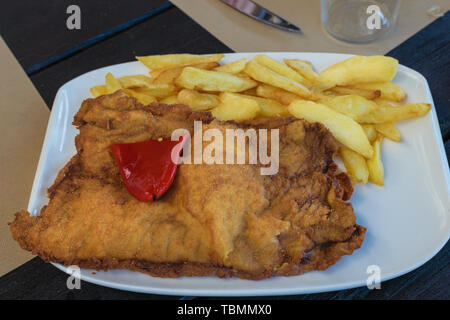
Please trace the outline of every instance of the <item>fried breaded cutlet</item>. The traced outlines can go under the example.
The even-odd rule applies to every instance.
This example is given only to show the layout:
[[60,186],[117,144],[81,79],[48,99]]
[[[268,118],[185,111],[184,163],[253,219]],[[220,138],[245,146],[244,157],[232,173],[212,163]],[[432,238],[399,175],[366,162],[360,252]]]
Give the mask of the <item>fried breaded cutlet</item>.
[[[336,166],[332,159],[337,147],[335,140],[325,126],[288,117],[263,119],[239,123],[218,121],[207,112],[192,111],[185,105],[167,105],[155,103],[144,107],[120,91],[113,94],[85,100],[73,121],[81,133],[75,138],[77,153],[60,172],[53,186],[48,189],[49,201],[38,216],[32,216],[25,210],[18,212],[10,227],[13,236],[23,248],[40,256],[43,260],[96,269],[131,269],[162,277],[195,276],[234,276],[250,279],[296,275],[312,270],[323,270],[334,264],[344,255],[348,255],[361,246],[366,230],[355,223],[355,215],[351,204],[347,202],[353,190],[346,173],[336,174]],[[279,173],[272,175],[261,175],[258,164],[214,165],[202,164],[180,164],[172,185],[162,198],[153,202],[140,202],[125,189],[109,146],[114,143],[125,143],[170,137],[174,129],[184,128],[193,133],[193,120],[202,120],[204,130],[214,128],[224,133],[226,129],[251,128],[279,129]]]

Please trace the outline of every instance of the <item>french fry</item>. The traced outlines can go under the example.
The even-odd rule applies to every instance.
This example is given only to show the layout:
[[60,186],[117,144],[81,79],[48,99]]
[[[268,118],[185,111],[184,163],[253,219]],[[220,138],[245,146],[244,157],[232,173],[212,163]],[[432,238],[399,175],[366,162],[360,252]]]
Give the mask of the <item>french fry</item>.
[[134,88],[133,90],[137,92],[149,95],[158,98],[164,98],[171,95],[175,94],[178,90],[177,89],[174,85],[164,84],[152,84],[145,87],[139,88]]
[[179,104],[180,102],[178,101],[177,94],[175,94],[161,99],[159,102],[164,103],[169,105],[174,104]]
[[[151,77],[152,81],[156,78],[163,72],[169,69],[176,68],[174,67],[166,67],[168,68],[163,68],[153,69],[149,71],[150,79]],[[180,66],[180,68],[184,67],[185,66]]]
[[322,103],[330,107],[334,110],[350,117],[356,121],[359,121],[364,115],[369,113],[377,109],[378,105],[374,102],[357,95],[343,95],[345,96],[340,96],[322,99],[323,101]]
[[385,103],[379,104],[378,108],[371,112],[362,116],[358,121],[361,123],[372,123],[376,124],[390,122],[396,122],[426,115],[431,108],[431,105],[427,103],[409,103],[405,105],[401,106],[393,106]]
[[[173,67],[165,69],[160,69],[156,70],[154,74],[152,84],[173,84],[175,80],[182,72],[185,66],[179,66],[177,67]],[[191,65],[188,66],[193,67],[200,69],[210,70],[218,66],[218,62],[207,62]],[[149,73],[152,74],[152,72]]]
[[189,65],[187,66],[191,67],[198,68],[198,69],[211,70],[221,65],[217,62],[203,62],[205,63],[201,63]]
[[260,64],[257,61],[253,60],[248,62],[244,71],[247,74],[251,77],[256,80],[285,90],[296,94],[304,98],[313,98],[313,96],[309,89],[297,82],[291,79],[281,75],[264,66]]
[[245,79],[241,77],[227,73],[200,69],[189,67],[185,67],[182,72],[175,82],[180,87],[191,89],[199,89],[205,91],[218,91],[239,92],[247,90],[256,86],[256,82],[250,79]]
[[369,174],[368,167],[367,169],[366,159],[358,153],[346,147],[339,147],[339,153],[348,174],[351,180],[353,185],[360,183],[365,184],[368,182]]
[[372,146],[374,151],[373,157],[367,160],[366,162],[369,173],[369,180],[370,182],[383,187],[384,181],[383,183],[384,175],[384,169],[383,164],[381,158],[381,147],[383,136],[379,135],[377,139],[373,142]]
[[310,101],[304,101],[298,100],[291,103],[288,108],[289,112],[294,116],[298,118],[302,118],[310,122],[320,122],[328,128],[336,139],[337,140],[349,148],[361,154],[366,158],[372,158],[373,154],[373,150],[368,139],[361,126],[351,118],[339,113],[324,105]]
[[166,55],[137,56],[136,59],[152,70],[155,69],[167,68],[177,66],[183,66],[201,63],[210,62],[219,62],[224,56],[223,54],[207,55],[183,54],[168,54]]
[[327,105],[327,106],[334,97],[339,97],[336,95],[331,95],[320,93],[321,94],[316,94],[318,98],[318,100],[316,102]]
[[94,98],[95,98],[102,95],[108,94],[107,89],[105,85],[97,85],[99,86],[95,86],[91,88],[90,87],[90,91]]
[[241,92],[242,94],[254,96],[258,96],[257,93],[257,87],[252,87],[254,88],[251,88],[247,90]]
[[237,74],[243,71],[247,62],[247,60],[246,58],[242,58],[244,59],[237,60],[227,64],[219,66],[213,69],[216,71],[224,72],[232,74]]
[[270,85],[265,84],[261,84],[256,87],[256,92],[258,96],[262,97],[275,99],[275,94],[274,94],[276,90],[281,90],[281,89],[274,87]]
[[240,121],[249,120],[255,118],[260,112],[260,108],[258,104],[255,100],[244,98],[235,94],[227,92],[225,92],[220,95],[220,101],[219,105],[215,108],[211,110],[212,115],[219,120],[225,121],[230,120]]
[[[250,80],[254,81],[250,76],[242,72],[234,75],[236,76],[243,79]],[[252,88],[254,88],[253,86]]]
[[260,84],[256,89],[257,96],[273,99],[279,102],[284,105],[288,105],[292,102],[296,100],[303,100],[303,98],[295,94],[288,91],[265,84]]
[[402,102],[406,98],[406,94],[403,89],[396,85],[390,82],[380,82],[376,83],[359,84],[354,86],[355,89],[359,89],[373,91],[380,91],[379,98],[396,102]]
[[142,105],[147,105],[153,102],[156,102],[157,100],[156,98],[146,93],[144,93],[136,91],[136,89],[124,89],[125,91],[128,95],[137,99],[139,103],[144,104]]
[[106,89],[108,94],[111,94],[118,90],[122,89],[122,88],[119,82],[111,73],[107,73],[105,77],[105,83]]
[[219,100],[218,96],[211,94],[199,93],[196,91],[188,89],[182,89],[178,94],[177,98],[178,102],[190,106],[192,110],[207,110],[211,109],[215,107],[219,104]]
[[305,79],[302,75],[282,63],[275,60],[263,54],[258,54],[260,55],[255,56],[254,60],[260,64],[283,76],[301,84],[305,86],[309,86],[311,85],[309,81]]
[[383,136],[393,141],[397,142],[401,141],[401,135],[396,126],[394,122],[386,122],[388,123],[383,123],[377,124],[374,126],[377,132],[381,133]]
[[117,79],[119,82],[122,88],[131,88],[144,87],[149,85],[152,83],[152,79],[150,77],[143,75],[132,75],[128,76],[125,76]]
[[370,56],[366,57],[362,56],[356,56],[330,66],[320,73],[319,80],[322,83],[344,86],[353,85],[358,85],[363,83],[382,82],[390,82],[396,74],[398,60],[385,56]]
[[374,142],[378,135],[378,134],[375,128],[375,125],[371,124],[360,124],[364,131],[370,142],[370,143]]
[[163,70],[159,69],[158,68],[157,74],[153,73],[154,74],[150,73],[152,76],[152,83],[155,84],[174,84],[175,79],[179,76],[184,68],[184,66],[181,67],[176,67],[164,69]]
[[315,82],[312,86],[311,89],[312,92],[316,94],[322,94],[326,95],[335,96],[339,94],[328,90],[336,86],[334,84],[326,83]]
[[257,102],[260,108],[260,115],[263,117],[285,116],[289,115],[289,113],[287,109],[287,106],[283,105],[277,101],[272,99],[265,98],[247,95],[241,94],[236,94],[244,98],[251,99]]
[[308,61],[301,60],[299,59],[283,59],[283,60],[286,64],[287,65],[296,71],[304,78],[313,83],[318,81],[319,77],[319,76],[313,69],[311,65]]
[[381,95],[381,91],[376,89],[369,89],[357,88],[349,87],[337,86],[330,89],[328,90],[335,93],[339,95],[357,95],[365,98],[369,100],[373,100],[380,97]]

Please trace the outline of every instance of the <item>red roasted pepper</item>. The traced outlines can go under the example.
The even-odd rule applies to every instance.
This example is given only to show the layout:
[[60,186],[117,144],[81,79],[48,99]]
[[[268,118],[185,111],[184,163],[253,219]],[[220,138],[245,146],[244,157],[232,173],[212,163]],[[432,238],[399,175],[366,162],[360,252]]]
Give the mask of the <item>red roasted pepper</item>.
[[[135,143],[113,144],[110,147],[118,165],[122,179],[127,190],[138,200],[147,202],[156,200],[162,196],[168,189],[172,183],[176,173],[178,160],[181,154],[182,148],[186,141],[186,136],[182,136],[179,141],[171,141],[171,139],[149,140]],[[172,159],[177,161],[174,163],[171,158],[172,150],[174,150],[174,159]]]

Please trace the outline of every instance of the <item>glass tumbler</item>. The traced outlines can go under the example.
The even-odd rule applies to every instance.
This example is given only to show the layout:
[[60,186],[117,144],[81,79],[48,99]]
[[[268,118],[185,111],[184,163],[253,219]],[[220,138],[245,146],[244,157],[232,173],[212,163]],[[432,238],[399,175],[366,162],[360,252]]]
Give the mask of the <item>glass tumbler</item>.
[[353,43],[367,43],[379,39],[393,29],[396,23],[401,0],[321,0],[321,18],[323,26],[328,33],[337,39]]

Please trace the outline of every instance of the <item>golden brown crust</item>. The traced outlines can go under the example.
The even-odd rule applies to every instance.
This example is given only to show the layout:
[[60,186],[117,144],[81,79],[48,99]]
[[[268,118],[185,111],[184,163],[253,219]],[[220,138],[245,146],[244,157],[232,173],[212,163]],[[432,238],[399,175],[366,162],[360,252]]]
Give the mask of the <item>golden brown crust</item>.
[[16,214],[16,219],[11,226],[11,230],[15,240],[19,242],[23,249],[28,250],[41,257],[44,261],[60,263],[67,266],[76,265],[82,268],[101,270],[122,269],[128,269],[145,273],[158,277],[176,278],[182,276],[214,276],[222,278],[235,277],[252,280],[258,280],[275,276],[291,276],[298,275],[313,270],[324,270],[338,262],[343,255],[351,255],[355,249],[360,248],[364,240],[366,228],[357,225],[354,232],[348,240],[342,242],[328,243],[323,244],[315,248],[308,257],[304,257],[302,260],[295,264],[284,264],[278,270],[266,271],[257,273],[247,272],[230,268],[219,267],[212,264],[187,262],[171,263],[156,263],[144,260],[132,259],[121,260],[111,257],[103,259],[94,258],[82,259],[62,260],[50,255],[44,251],[37,251],[20,237],[16,237],[21,233],[16,231],[29,228],[32,223],[28,212],[23,211]]
[[[126,268],[164,277],[212,275],[220,277],[233,276],[250,279],[260,279],[278,275],[296,275],[311,270],[323,270],[337,262],[342,255],[350,254],[363,243],[365,229],[357,225],[352,205],[345,201],[351,196],[352,188],[345,174],[336,174],[337,167],[331,159],[337,148],[336,142],[327,129],[318,123],[311,124],[294,118],[282,118],[260,119],[242,123],[217,121],[212,118],[209,112],[196,112],[183,105],[152,104],[144,107],[119,91],[112,95],[86,100],[75,117],[74,123],[81,130],[76,139],[77,153],[60,172],[52,187],[48,191],[50,201],[37,217],[30,217],[28,212],[20,211],[10,226],[13,236],[24,249],[31,251],[47,261],[54,261],[67,265],[76,264],[84,268],[105,269]],[[131,142],[170,136],[173,129],[184,128],[192,132],[194,119],[203,121],[204,130],[211,128],[224,132],[229,128],[253,128],[278,129],[280,140],[280,166],[278,174],[270,176],[260,176],[260,165],[180,165],[173,185],[161,199],[152,203],[143,203],[131,196],[123,186],[113,157],[109,151],[110,143]]]
[[56,190],[61,183],[68,175],[73,174],[75,168],[78,164],[79,160],[79,156],[77,153],[76,155],[72,157],[69,161],[59,172],[52,186],[50,186],[47,190],[47,194],[49,199],[52,199],[56,191]]

